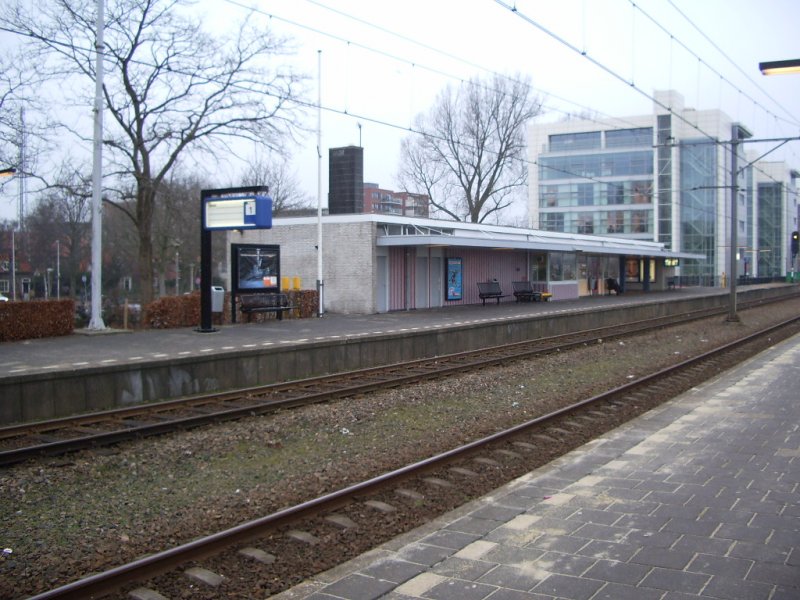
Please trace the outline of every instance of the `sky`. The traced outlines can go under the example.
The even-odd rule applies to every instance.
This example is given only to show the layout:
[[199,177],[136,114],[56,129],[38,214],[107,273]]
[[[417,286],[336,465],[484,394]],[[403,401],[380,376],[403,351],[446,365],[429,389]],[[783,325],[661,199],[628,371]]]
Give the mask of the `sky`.
[[[674,89],[683,95],[687,108],[719,109],[746,126],[758,139],[800,136],[800,75],[765,77],[758,71],[758,62],[800,58],[797,25],[800,21],[800,2],[790,0],[593,0],[199,0],[192,9],[214,30],[233,26],[254,10],[249,19],[292,39],[297,49],[289,64],[308,77],[309,101],[323,108],[307,110],[305,125],[309,132],[292,150],[291,167],[308,198],[327,206],[328,148],[352,145],[364,146],[364,181],[396,190],[401,144],[416,115],[429,111],[443,88],[471,78],[519,74],[529,77],[534,91],[545,101],[541,122],[563,119],[566,114],[595,114],[603,118],[651,114],[653,90]],[[800,170],[800,145],[793,141],[768,156]],[[0,218],[12,218],[16,211],[16,189],[9,181],[0,193]],[[524,216],[527,210],[522,200],[510,214]],[[751,147],[766,152],[775,144]],[[317,135],[321,137],[321,162],[317,150]],[[219,188],[236,183],[220,180]]]

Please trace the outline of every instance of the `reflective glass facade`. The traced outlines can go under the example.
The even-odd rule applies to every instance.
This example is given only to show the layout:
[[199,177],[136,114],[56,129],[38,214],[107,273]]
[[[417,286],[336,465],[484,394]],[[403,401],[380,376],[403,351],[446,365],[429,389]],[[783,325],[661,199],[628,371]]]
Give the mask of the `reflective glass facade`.
[[689,276],[697,276],[700,281],[706,280],[713,281],[715,260],[717,255],[716,238],[716,201],[717,191],[716,171],[717,167],[716,146],[712,144],[702,143],[695,144],[685,143],[681,145],[680,161],[681,183],[681,213],[682,251],[704,254],[708,257],[705,262],[695,261],[685,261],[683,274]]
[[565,179],[576,177],[618,177],[636,175],[653,175],[653,150],[648,150],[593,154],[587,154],[551,157],[544,157],[539,160],[540,180]]
[[759,183],[758,188],[757,216],[758,224],[758,276],[765,277],[780,276],[782,264],[782,250],[784,242],[781,234],[783,185],[779,182],[774,183]]

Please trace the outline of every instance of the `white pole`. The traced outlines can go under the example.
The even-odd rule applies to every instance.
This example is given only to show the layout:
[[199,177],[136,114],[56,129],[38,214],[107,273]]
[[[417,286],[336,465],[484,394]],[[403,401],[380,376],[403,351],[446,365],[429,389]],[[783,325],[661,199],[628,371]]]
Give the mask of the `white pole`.
[[322,223],[322,163],[321,138],[321,50],[318,50],[318,116],[317,139],[318,165],[317,215],[318,234],[317,238],[317,267],[318,275],[317,284],[319,304],[318,313],[320,317],[324,314],[324,291],[323,268]]
[[91,317],[87,328],[91,330],[102,330],[106,328],[101,314],[102,306],[102,146],[103,124],[103,61],[104,45],[103,41],[104,25],[104,0],[97,0],[96,39],[95,47],[96,53],[96,79],[94,105],[93,169],[92,218],[92,230]]
[[58,299],[60,299],[60,240],[56,240],[56,294]]
[[12,290],[11,300],[15,301],[17,300],[16,283],[16,247],[15,234],[16,226],[13,227],[11,232],[12,246],[11,263],[12,279],[12,283],[11,292]]

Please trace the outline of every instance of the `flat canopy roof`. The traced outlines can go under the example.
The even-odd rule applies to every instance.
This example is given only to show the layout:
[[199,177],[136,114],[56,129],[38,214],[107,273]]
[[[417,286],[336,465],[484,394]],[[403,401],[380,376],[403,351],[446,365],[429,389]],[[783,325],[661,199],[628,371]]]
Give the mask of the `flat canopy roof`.
[[[513,227],[375,214],[351,214],[347,215],[326,215],[321,219],[322,226],[338,224],[372,222],[377,226],[377,246],[470,247],[503,250],[517,249],[524,250],[579,252],[595,254],[694,259],[706,259],[705,255],[669,250],[662,243],[618,237],[571,234]],[[273,227],[295,224],[313,224],[318,222],[316,217],[274,218]]]

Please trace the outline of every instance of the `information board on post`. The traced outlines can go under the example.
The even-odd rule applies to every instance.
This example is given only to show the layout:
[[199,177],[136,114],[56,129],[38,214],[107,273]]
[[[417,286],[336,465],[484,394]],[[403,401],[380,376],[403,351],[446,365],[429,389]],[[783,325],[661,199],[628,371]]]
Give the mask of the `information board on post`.
[[205,228],[209,230],[252,229],[272,228],[272,200],[269,196],[261,195],[243,196],[209,198],[205,200],[204,209],[204,220]]

